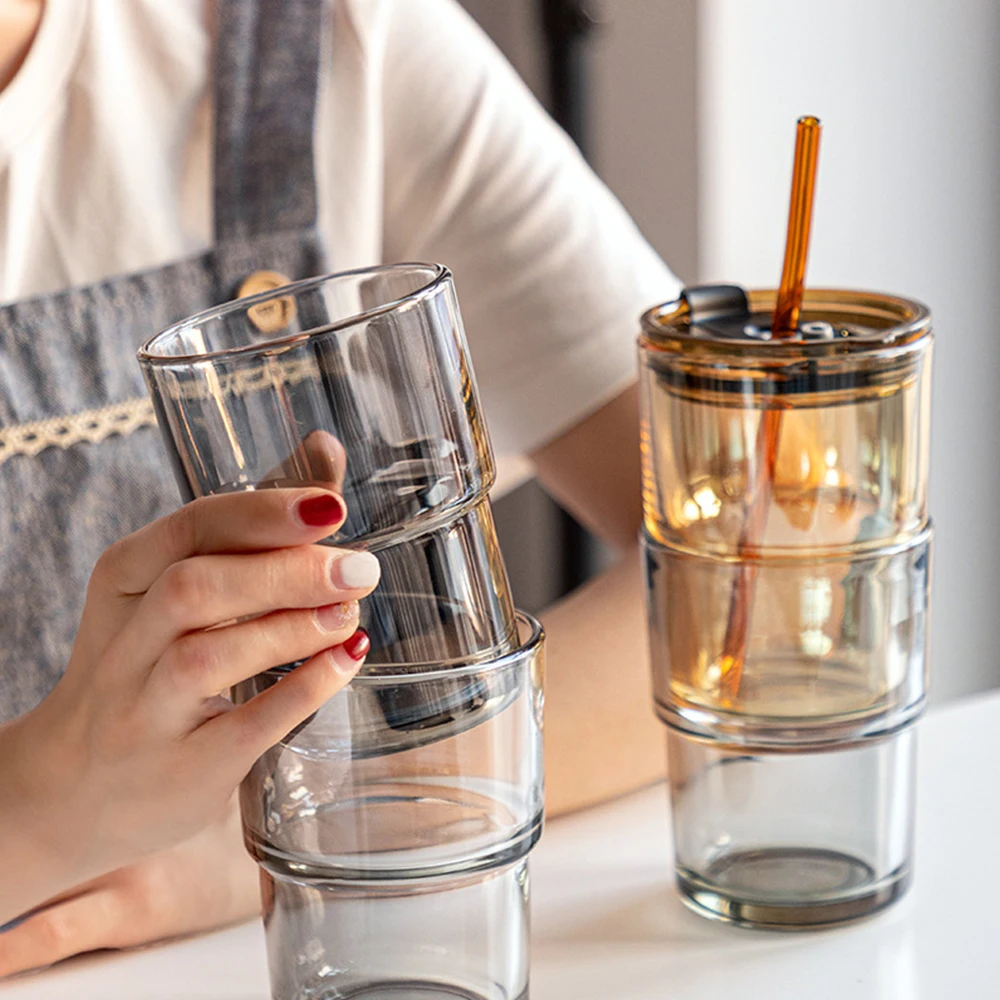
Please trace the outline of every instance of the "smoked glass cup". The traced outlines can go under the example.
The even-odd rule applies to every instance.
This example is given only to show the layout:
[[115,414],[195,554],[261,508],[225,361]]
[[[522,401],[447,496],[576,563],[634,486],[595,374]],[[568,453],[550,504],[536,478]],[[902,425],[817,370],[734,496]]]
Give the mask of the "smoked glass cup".
[[371,881],[354,885],[274,877],[267,869],[260,869],[272,997],[279,1000],[527,1000],[529,979],[529,886],[527,858],[491,871],[438,878]]
[[380,591],[367,602],[366,627],[371,626],[372,648],[368,663],[377,663],[408,624],[417,630],[412,638],[425,648],[439,646],[441,655],[498,656],[517,644],[514,610],[491,515],[488,492],[495,479],[495,469],[450,271],[438,264],[400,264],[305,280],[206,310],[152,337],[138,353],[161,431],[185,501],[208,494],[291,485],[320,485],[340,491],[345,499],[349,516],[330,544],[367,549],[379,557],[388,586],[400,600],[430,595],[462,603],[471,627],[459,635],[448,620],[434,623],[425,617],[439,605],[386,606]]
[[678,883],[685,900],[710,915],[759,926],[810,926],[847,920],[882,907],[905,891],[911,876],[915,736],[910,728],[925,706],[931,529],[927,509],[931,337],[929,312],[916,302],[870,292],[807,291],[798,336],[784,341],[769,337],[775,293],[712,286],[686,290],[681,299],[646,313],[640,340],[646,589],[655,707],[668,732]]
[[[240,790],[246,845],[261,867],[270,968],[274,1000],[360,996],[514,1000],[528,989],[528,891],[526,857],[541,833],[543,810],[542,723],[543,632],[535,620],[520,614],[518,648],[500,658],[461,663],[386,665],[365,671],[306,722],[259,759]],[[281,679],[281,671],[270,671],[236,686],[233,697],[239,704]],[[431,704],[438,710],[433,718],[424,717]],[[468,712],[474,712],[475,726],[465,724]]]

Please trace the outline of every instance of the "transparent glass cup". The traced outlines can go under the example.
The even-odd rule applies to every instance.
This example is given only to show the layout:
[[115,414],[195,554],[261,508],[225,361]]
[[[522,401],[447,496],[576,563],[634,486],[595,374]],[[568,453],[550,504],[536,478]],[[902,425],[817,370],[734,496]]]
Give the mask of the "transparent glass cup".
[[138,354],[151,393],[159,422],[184,498],[283,483],[339,483],[350,510],[339,536],[341,544],[364,538],[370,546],[380,535],[414,527],[486,494],[496,475],[450,272],[436,264],[402,264],[356,271],[297,282],[207,310],[151,337]]
[[[929,312],[916,302],[873,293],[808,290],[797,335],[784,341],[769,336],[775,292],[745,292],[734,285],[694,289],[644,315],[640,342],[645,566],[653,687],[658,714],[668,727],[672,768],[690,776],[672,787],[679,884],[686,900],[715,916],[770,926],[814,925],[849,919],[884,905],[909,885],[910,839],[896,835],[912,818],[912,770],[911,734],[900,735],[919,716],[925,702],[931,528],[927,510],[931,337]],[[840,788],[830,799],[854,806],[836,821],[811,806],[810,788]],[[883,771],[894,776],[889,818],[866,788]],[[882,852],[882,829],[895,848]]]
[[[527,882],[523,862],[540,835],[543,815],[542,719],[543,633],[536,620],[520,615],[518,649],[494,660],[457,663],[434,671],[433,664],[389,664],[369,669],[256,762],[240,790],[246,845],[263,870],[267,937],[274,995],[278,1000],[334,996],[517,997],[527,986]],[[281,671],[269,671],[233,689],[238,704],[281,679]]]
[[[417,264],[378,268],[298,282],[204,312],[150,339],[139,356],[183,497],[293,485],[321,485],[344,494],[348,519],[328,544],[366,549],[379,557],[383,580],[362,605],[361,620],[372,641],[366,663],[351,684],[259,758],[240,789],[246,846],[261,865],[274,996],[516,996],[527,986],[526,855],[540,834],[542,819],[541,714],[542,632],[537,623],[514,612],[488,499],[494,468],[450,274],[442,266]],[[242,682],[231,692],[237,705],[283,680],[298,664],[290,662]]]
[[[489,508],[488,492],[495,479],[495,469],[450,272],[438,265],[404,263],[297,282],[205,311],[154,336],[140,350],[139,359],[184,499],[210,494],[291,485],[321,485],[344,494],[348,519],[329,543],[371,550],[380,556],[389,591],[464,601],[476,623],[468,646],[455,649],[456,634],[442,621],[439,644],[459,655],[493,654],[511,648],[516,640],[514,610]],[[376,597],[368,616],[376,631],[372,660],[377,662],[382,646],[379,627],[387,626],[394,641],[408,622],[419,630],[412,638],[427,645],[430,625],[412,609],[389,609]]]
[[368,664],[384,661],[447,662],[456,659],[500,655],[516,647],[517,631],[509,585],[497,541],[488,495],[496,474],[450,273],[440,265],[404,264],[310,279],[225,304],[187,319],[150,339],[138,354],[183,498],[286,485],[321,485],[343,493],[348,507],[347,521],[328,544],[368,549],[379,557],[383,584],[364,604],[362,622],[373,640]]

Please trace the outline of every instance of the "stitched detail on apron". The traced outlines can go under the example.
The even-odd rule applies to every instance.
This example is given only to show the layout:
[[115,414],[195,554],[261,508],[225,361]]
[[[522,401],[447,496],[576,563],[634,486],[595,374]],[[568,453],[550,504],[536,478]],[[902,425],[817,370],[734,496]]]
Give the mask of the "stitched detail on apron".
[[0,427],[0,465],[15,455],[34,456],[48,447],[68,448],[79,443],[97,443],[112,435],[128,436],[142,427],[157,425],[151,400],[147,397],[135,397],[121,403],[46,420]]

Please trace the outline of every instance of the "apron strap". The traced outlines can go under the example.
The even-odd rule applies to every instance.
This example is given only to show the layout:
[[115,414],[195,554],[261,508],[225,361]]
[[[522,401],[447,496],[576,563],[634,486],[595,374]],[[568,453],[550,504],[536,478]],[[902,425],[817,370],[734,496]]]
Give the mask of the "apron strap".
[[215,243],[246,239],[285,230],[310,230],[316,227],[317,209],[314,155],[314,126],[326,0],[217,0],[215,97],[214,196]]

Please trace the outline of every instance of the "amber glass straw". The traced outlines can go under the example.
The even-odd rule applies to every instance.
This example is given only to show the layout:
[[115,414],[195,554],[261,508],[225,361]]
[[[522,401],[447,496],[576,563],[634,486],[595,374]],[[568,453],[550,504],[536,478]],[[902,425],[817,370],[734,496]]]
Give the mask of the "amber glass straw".
[[[733,588],[720,668],[720,682],[724,698],[733,699],[737,697],[749,636],[757,564],[752,561],[763,531],[772,494],[780,433],[781,411],[776,408],[763,409],[756,442],[755,481],[748,495],[744,523],[739,544],[740,563]],[[793,175],[783,268],[771,328],[772,339],[786,339],[796,335],[801,308],[810,235],[821,125],[817,118],[805,115],[797,123]]]
[[803,294],[804,280],[809,245],[821,125],[819,119],[806,115],[797,121],[793,177],[784,261],[772,325],[772,338],[786,338],[794,335],[797,330]]

